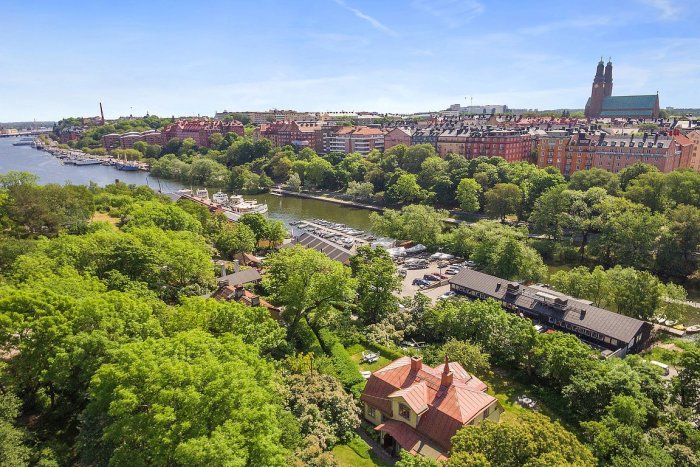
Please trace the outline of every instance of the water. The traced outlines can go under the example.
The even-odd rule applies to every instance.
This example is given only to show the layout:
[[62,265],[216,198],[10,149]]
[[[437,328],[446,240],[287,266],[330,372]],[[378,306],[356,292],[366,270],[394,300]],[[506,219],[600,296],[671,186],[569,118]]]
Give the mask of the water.
[[[163,192],[173,192],[185,187],[180,183],[169,180],[159,180],[142,171],[129,172],[119,171],[113,167],[100,165],[82,166],[65,165],[58,159],[46,152],[37,150],[29,146],[11,146],[18,138],[10,138],[0,138],[0,173],[11,171],[25,171],[38,175],[40,184],[55,183],[87,184],[93,182],[101,186],[112,183],[117,179],[128,184],[147,185],[156,190],[161,187]],[[320,218],[339,223],[343,223],[357,229],[369,230],[370,226],[369,215],[371,211],[341,206],[336,204],[315,200],[290,197],[281,197],[268,194],[250,196],[246,195],[246,199],[250,198],[267,203],[269,208],[268,218],[282,220],[288,227],[290,222],[313,218]]]

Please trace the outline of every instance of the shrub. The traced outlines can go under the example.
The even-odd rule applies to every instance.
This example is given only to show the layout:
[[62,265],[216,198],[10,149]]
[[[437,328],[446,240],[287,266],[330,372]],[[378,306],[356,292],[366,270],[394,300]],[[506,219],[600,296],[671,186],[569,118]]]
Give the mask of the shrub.
[[321,344],[328,354],[332,357],[337,374],[336,375],[346,389],[356,391],[360,384],[364,384],[364,380],[359,371],[359,368],[356,363],[352,361],[350,355],[337,337],[333,333],[326,329],[322,329],[317,333]]
[[326,355],[316,335],[306,320],[303,319],[298,322],[295,344],[298,350],[303,352],[312,353],[318,356]]

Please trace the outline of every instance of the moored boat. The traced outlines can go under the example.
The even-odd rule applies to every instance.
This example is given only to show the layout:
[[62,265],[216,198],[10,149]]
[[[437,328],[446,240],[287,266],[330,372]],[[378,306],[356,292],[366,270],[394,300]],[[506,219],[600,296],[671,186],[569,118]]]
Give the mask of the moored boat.
[[232,211],[238,214],[255,213],[264,214],[268,212],[268,207],[266,203],[259,203],[255,200],[246,200],[240,195],[231,195],[229,202],[229,206]]

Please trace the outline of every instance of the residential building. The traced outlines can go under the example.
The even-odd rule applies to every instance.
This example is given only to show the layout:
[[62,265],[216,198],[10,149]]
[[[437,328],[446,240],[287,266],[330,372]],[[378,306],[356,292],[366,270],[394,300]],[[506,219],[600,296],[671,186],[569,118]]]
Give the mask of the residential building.
[[382,151],[384,150],[384,134],[379,128],[372,128],[365,126],[348,126],[342,127],[325,137],[324,148],[329,152],[338,152],[349,153],[356,152],[363,155],[367,155],[371,151],[375,149]]
[[690,160],[689,167],[693,168],[696,172],[700,172],[700,130],[695,129],[686,134],[687,138],[693,143]]
[[601,118],[615,118],[654,119],[658,118],[660,111],[658,94],[652,95],[612,96],[613,83],[612,70],[612,62],[608,61],[604,68],[602,57],[598,64],[592,87],[591,97],[587,101],[585,108],[585,114],[588,119]]
[[469,160],[479,156],[498,156],[503,158],[508,162],[528,161],[532,150],[532,137],[528,132],[518,129],[489,129],[485,130],[463,127],[444,130],[439,134],[437,144],[437,152],[443,157],[450,153],[461,155]]
[[693,145],[691,140],[680,134],[669,135],[656,133],[639,136],[615,136],[600,134],[597,138],[592,166],[605,169],[616,173],[625,168],[638,162],[649,164],[655,166],[663,173],[667,173],[679,168],[690,166]]
[[316,140],[318,131],[321,127],[321,123],[316,121],[304,122],[290,121],[292,122],[282,121],[269,124],[264,124],[255,132],[256,137],[263,137],[269,139],[274,146],[279,146],[292,145],[300,149],[305,147],[316,148],[317,144]]
[[163,137],[161,132],[156,130],[149,130],[142,132],[129,132],[121,134],[111,133],[103,136],[101,140],[102,146],[109,151],[115,149],[128,149],[133,148],[136,142],[140,141],[150,144],[163,145]]
[[162,131],[162,135],[163,141],[167,143],[170,140],[174,138],[182,140],[189,138],[194,139],[197,145],[207,147],[209,146],[209,138],[212,134],[217,133],[224,135],[231,132],[244,136],[244,128],[243,124],[237,121],[224,122],[219,120],[199,119],[193,119],[191,120],[180,120],[165,127]]
[[487,387],[482,381],[467,372],[459,363],[450,362],[445,355],[445,363],[433,368],[423,363],[421,357],[411,357],[405,356],[372,373],[362,393],[363,416],[380,434],[380,444],[396,456],[401,448],[414,455],[420,455],[437,460],[446,460],[451,447],[451,440],[458,430],[466,425],[476,425],[485,420],[498,421],[503,410],[497,399],[486,393]]
[[437,150],[438,138],[443,130],[436,126],[431,126],[424,127],[422,128],[420,127],[415,130],[411,136],[411,145],[426,144],[430,144]]
[[397,127],[389,129],[384,136],[384,151],[394,146],[402,144],[406,146],[411,146],[411,136],[413,133],[413,129],[406,127]]
[[500,303],[506,310],[517,313],[544,324],[552,329],[573,334],[585,342],[604,351],[606,355],[614,354],[620,356],[630,353],[636,353],[644,349],[650,337],[652,326],[647,322],[594,306],[592,302],[571,297],[542,286],[527,286],[469,269],[465,268],[449,280],[451,290],[472,299],[484,300],[490,298]]

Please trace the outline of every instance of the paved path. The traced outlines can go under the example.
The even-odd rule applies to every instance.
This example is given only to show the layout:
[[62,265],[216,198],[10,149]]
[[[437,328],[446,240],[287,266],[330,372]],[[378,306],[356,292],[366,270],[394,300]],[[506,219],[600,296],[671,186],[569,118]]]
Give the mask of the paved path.
[[360,427],[356,429],[357,434],[370,446],[373,455],[380,460],[388,465],[393,466],[397,460],[390,455],[377,443]]

